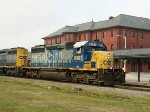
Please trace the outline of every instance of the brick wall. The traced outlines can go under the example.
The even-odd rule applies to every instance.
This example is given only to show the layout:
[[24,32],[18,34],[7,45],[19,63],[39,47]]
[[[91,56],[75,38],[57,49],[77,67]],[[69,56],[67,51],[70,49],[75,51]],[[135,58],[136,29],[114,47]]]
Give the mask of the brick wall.
[[[116,36],[119,35],[123,35],[123,31],[127,32],[126,33],[127,41],[127,48],[145,48],[150,47],[150,32],[146,31],[132,29],[120,28],[112,28],[114,29],[109,29],[96,31],[90,32],[85,32],[74,34],[65,34],[61,36],[48,38],[44,40],[44,44],[52,44],[56,44],[56,40],[55,40],[57,37],[57,43],[62,43],[70,41],[75,42],[80,41],[91,40],[95,40],[96,38],[104,42],[109,50],[114,49],[124,49],[125,39],[120,36]],[[141,32],[143,32],[143,37],[141,37]],[[134,33],[134,34],[131,33],[135,32]],[[113,35],[112,33],[113,30]],[[52,39],[52,43],[51,42]],[[133,35],[135,36],[132,36]]]
[[[122,35],[126,36],[127,40],[127,49],[136,48],[145,48],[150,47],[150,32],[142,30],[133,29],[129,28],[122,28],[116,27],[118,28],[109,28],[104,30],[90,31],[80,32],[76,34],[69,34],[67,33],[57,37],[52,37],[44,39],[44,43],[45,45],[50,44],[56,44],[56,40],[57,38],[57,43],[63,43],[71,41],[69,42],[85,41],[99,39],[99,40],[104,42],[107,47],[108,50],[115,49],[124,49],[125,41],[123,37],[116,35]],[[148,70],[148,64],[142,62],[142,70],[143,72],[147,72]],[[132,68],[131,65],[133,62],[130,62],[128,63],[127,64],[127,72],[131,72],[132,71],[131,68]],[[134,62],[135,63],[135,70],[137,73],[137,62]],[[116,64],[116,67],[118,67],[118,64]]]

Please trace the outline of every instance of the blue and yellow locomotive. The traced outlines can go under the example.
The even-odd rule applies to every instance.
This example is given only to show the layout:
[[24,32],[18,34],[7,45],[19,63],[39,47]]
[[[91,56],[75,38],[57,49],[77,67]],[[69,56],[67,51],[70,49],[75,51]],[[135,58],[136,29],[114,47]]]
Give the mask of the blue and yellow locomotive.
[[[27,58],[21,58],[21,56],[27,56],[27,52],[22,52],[18,50],[16,53],[16,59],[15,64],[11,65],[11,71],[10,73],[10,66],[6,65],[5,66],[1,65],[0,69],[8,74],[14,73],[14,71],[18,74],[22,76],[29,77],[41,78],[56,79],[56,80],[60,79],[64,79],[75,82],[83,82],[88,83],[105,84],[112,85],[116,83],[124,83],[125,81],[125,74],[122,69],[114,69],[114,59],[113,52],[107,51],[107,47],[101,42],[98,40],[94,40],[96,41],[84,41],[75,43],[71,42],[55,45],[44,45],[36,46],[31,48],[31,65],[27,67]],[[18,56],[19,54],[19,58],[18,60]]]

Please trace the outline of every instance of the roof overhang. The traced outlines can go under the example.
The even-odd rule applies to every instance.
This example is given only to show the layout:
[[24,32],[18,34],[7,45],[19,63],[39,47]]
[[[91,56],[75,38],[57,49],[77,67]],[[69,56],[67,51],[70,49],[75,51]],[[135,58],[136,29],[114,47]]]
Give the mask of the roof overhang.
[[150,48],[143,48],[139,49],[134,49],[120,50],[115,50],[111,51],[114,52],[115,58],[126,58],[124,59],[131,58],[150,58]]

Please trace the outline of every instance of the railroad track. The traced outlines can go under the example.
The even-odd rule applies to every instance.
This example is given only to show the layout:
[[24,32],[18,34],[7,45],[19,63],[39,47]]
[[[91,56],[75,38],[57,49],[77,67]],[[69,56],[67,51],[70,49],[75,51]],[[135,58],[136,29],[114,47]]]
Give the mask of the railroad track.
[[[125,89],[130,90],[141,91],[146,92],[150,92],[150,84],[149,86],[147,85],[142,85],[136,84],[126,83],[122,85],[115,85],[111,87],[114,88]],[[61,81],[63,84],[63,82],[66,83],[76,84],[81,85],[79,84],[86,85],[97,86],[99,85],[93,84],[79,83],[65,81]],[[111,86],[103,85],[105,86],[101,86],[104,87],[109,87]],[[99,87],[101,87],[100,85]]]
[[[138,84],[126,83],[122,85],[115,85],[110,88],[116,88],[130,90],[141,91],[146,92],[150,92],[150,84],[149,86],[147,85],[143,85],[139,84],[141,85]],[[99,85],[96,84],[88,84],[81,82],[82,83],[71,82],[64,80],[59,81],[57,80],[52,80],[38,79],[34,79],[35,80],[39,80],[52,81],[62,83],[74,84],[81,85],[97,86]],[[109,87],[111,86],[103,85],[105,86],[101,86],[104,87]],[[33,78],[24,78],[26,79],[31,79]],[[24,77],[16,77],[18,78],[22,78]],[[101,87],[100,85],[99,87]]]
[[143,85],[135,84],[126,83],[122,85],[116,85],[113,87],[118,88],[131,90],[143,91],[146,92],[150,92],[150,86],[146,85]]
[[[115,85],[111,87],[113,88],[117,88],[122,89],[133,90],[146,92],[150,92],[150,86],[146,85],[133,84],[129,83],[126,83],[122,85]],[[70,82],[66,81],[61,81],[66,83],[67,82],[67,83],[76,84],[88,85],[95,86],[99,86],[95,84],[78,83]],[[111,86],[103,85],[105,86],[101,86],[104,87],[109,87]],[[100,85],[99,87],[101,87]]]

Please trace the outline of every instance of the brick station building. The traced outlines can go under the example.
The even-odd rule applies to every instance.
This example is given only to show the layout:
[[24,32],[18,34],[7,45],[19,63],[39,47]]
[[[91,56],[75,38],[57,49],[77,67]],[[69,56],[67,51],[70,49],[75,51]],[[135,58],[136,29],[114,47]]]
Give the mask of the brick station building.
[[[73,42],[84,41],[100,39],[99,40],[106,44],[108,50],[114,50],[121,49],[119,50],[125,49],[125,39],[122,37],[126,37],[126,49],[130,49],[139,48],[139,49],[146,48],[150,48],[150,19],[139,17],[132,16],[128,15],[121,14],[113,18],[112,16],[107,20],[95,22],[93,21],[76,25],[74,26],[66,26],[47,36],[41,39],[44,39],[44,44],[47,45],[62,44],[60,43]],[[129,63],[127,60],[127,72],[137,72],[137,64],[135,60],[134,61],[130,60]],[[150,72],[150,61],[143,61],[141,64],[141,71],[144,72]],[[135,69],[132,68],[134,67]]]

